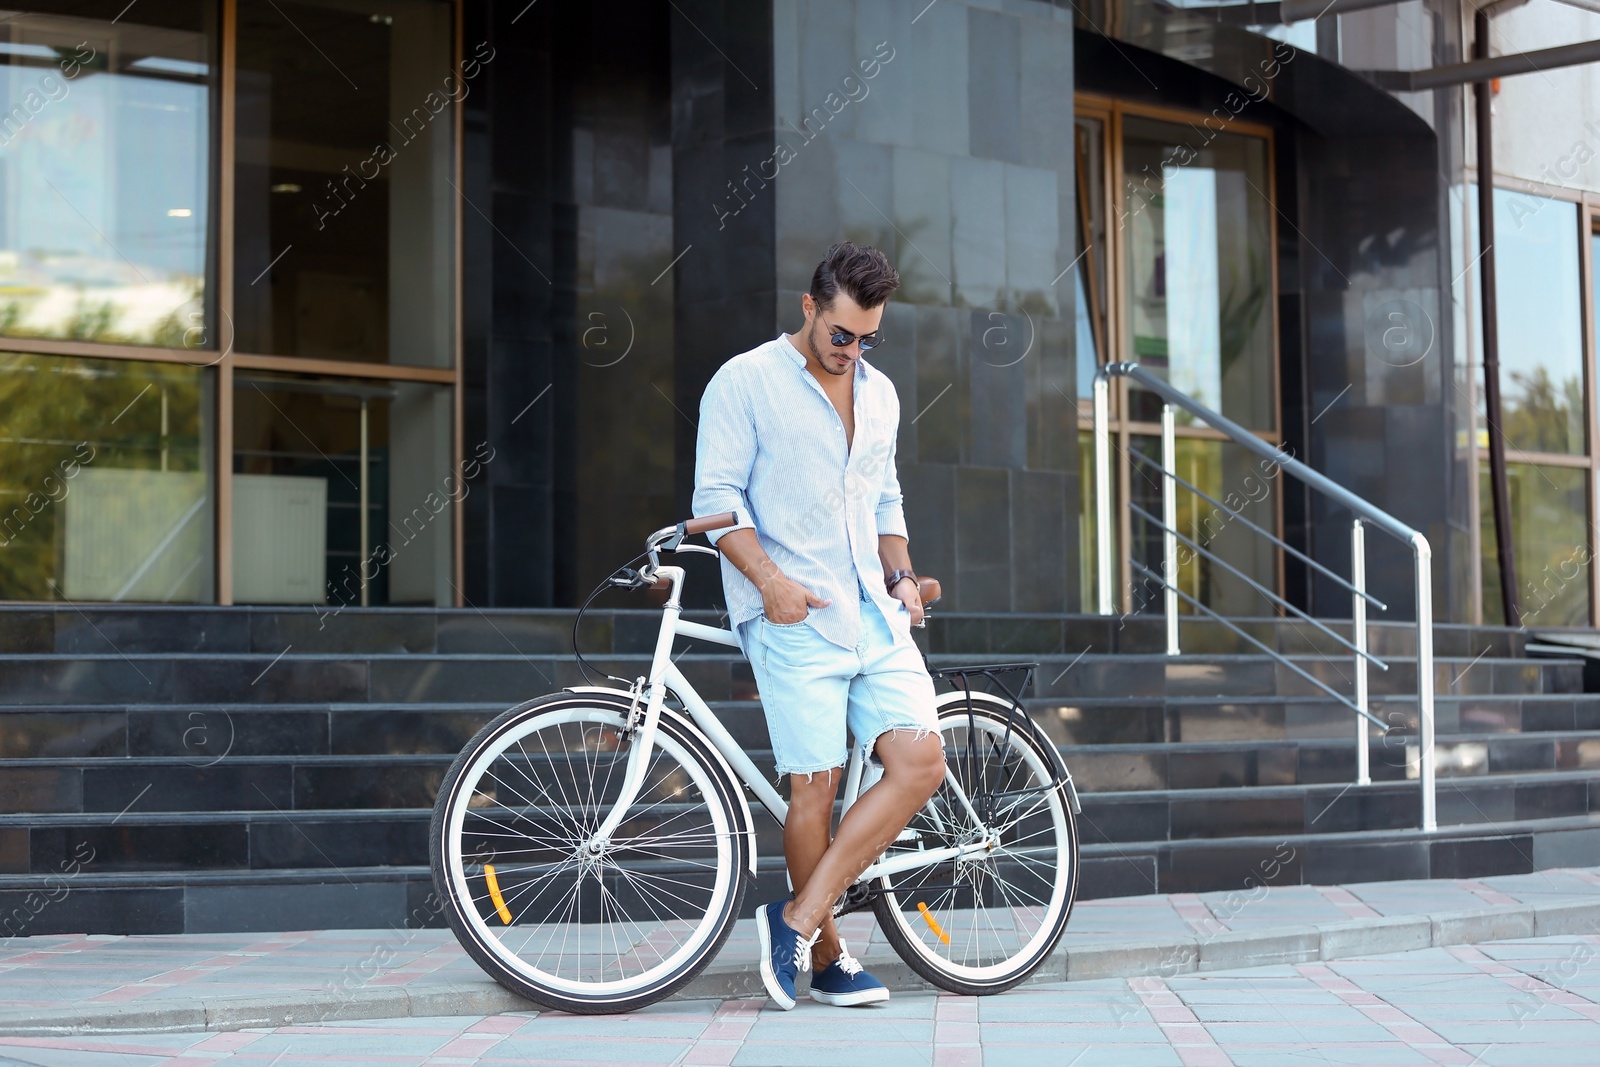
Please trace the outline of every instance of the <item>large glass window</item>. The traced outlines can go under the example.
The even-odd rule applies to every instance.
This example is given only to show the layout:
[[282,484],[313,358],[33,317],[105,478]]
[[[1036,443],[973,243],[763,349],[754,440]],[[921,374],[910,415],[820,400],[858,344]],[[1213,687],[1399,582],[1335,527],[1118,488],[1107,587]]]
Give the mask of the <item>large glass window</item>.
[[[1589,622],[1589,573],[1591,562],[1586,530],[1586,469],[1512,462],[1507,473],[1520,612],[1525,626],[1586,626]],[[1499,558],[1494,532],[1488,465],[1480,464],[1480,509],[1483,534],[1482,569],[1484,621],[1497,622],[1504,617],[1499,580]]]
[[[1209,407],[1254,430],[1275,430],[1275,394],[1270,211],[1265,140],[1226,132],[1208,138],[1191,126],[1131,116],[1124,120],[1122,205],[1118,220],[1125,244],[1127,357]],[[1160,404],[1156,398],[1137,391],[1129,398],[1134,419],[1158,421]]]
[[378,383],[241,372],[236,378],[233,494],[234,598],[237,603],[292,603],[336,606],[451,603],[452,513],[467,489],[449,470],[450,405],[448,388],[406,382]]
[[82,0],[68,5],[41,2],[13,4],[0,23],[0,333],[15,337],[40,337],[201,348],[206,339],[206,289],[215,33],[210,29],[214,5],[197,0]]
[[[1277,442],[1277,420],[1270,147],[1267,131],[1239,123],[1224,133],[1140,114],[1138,105],[1080,98],[1077,118],[1079,242],[1077,349],[1080,431],[1092,427],[1089,398],[1095,367],[1107,358],[1131,360],[1213,409]],[[1219,509],[1182,486],[1177,489],[1177,529],[1226,563],[1226,567],[1185,546],[1179,548],[1179,589],[1212,610],[1235,615],[1270,611],[1272,603],[1227,568],[1232,567],[1266,589],[1278,591],[1277,548],[1230,516],[1235,509],[1266,530],[1279,528],[1275,478],[1219,433],[1180,410],[1175,412],[1178,476],[1226,505]],[[1149,432],[1161,420],[1161,400],[1124,379],[1115,379],[1111,393],[1112,492],[1126,485],[1130,506],[1113,508],[1118,602],[1125,611],[1161,611],[1161,587],[1133,564],[1161,573],[1162,531],[1134,507],[1160,520],[1161,476],[1142,456],[1160,462],[1160,439]],[[1092,440],[1082,434],[1080,535],[1088,564],[1080,576],[1086,611],[1094,605]],[[1106,174],[1115,174],[1114,188],[1107,190]]]
[[450,6],[438,0],[376,0],[356,6],[325,0],[239,0],[235,198],[235,346],[238,351],[443,368],[452,362],[451,271],[453,248],[451,154],[453,111],[469,92],[485,56],[474,56],[457,72],[451,65]]
[[189,365],[3,353],[0,361],[0,531],[0,598],[26,600],[197,602],[213,599],[212,510],[209,491],[211,399],[205,373]]
[[[1582,237],[1578,204],[1499,188],[1495,192],[1495,262],[1502,413],[1498,429],[1507,448],[1521,454],[1508,464],[1507,480],[1520,612],[1526,625],[1560,626],[1589,624],[1591,608],[1587,510],[1591,460],[1574,460],[1588,454],[1585,426]],[[1487,451],[1491,427],[1478,390],[1478,434],[1482,606],[1485,623],[1504,620]],[[1476,222],[1476,187],[1470,190],[1472,218]]]
[[[1495,192],[1495,264],[1503,429],[1508,447],[1522,451],[1580,455],[1586,450],[1583,420],[1583,334],[1578,205],[1498,188]],[[1475,220],[1476,188],[1473,194]]]

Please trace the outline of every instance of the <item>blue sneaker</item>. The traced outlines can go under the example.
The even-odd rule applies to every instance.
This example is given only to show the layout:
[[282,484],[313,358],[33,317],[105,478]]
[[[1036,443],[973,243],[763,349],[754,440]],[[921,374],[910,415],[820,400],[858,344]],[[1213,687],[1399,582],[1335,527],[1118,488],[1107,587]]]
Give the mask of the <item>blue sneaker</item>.
[[761,950],[760,971],[765,986],[771,997],[782,1010],[791,1010],[796,1004],[794,980],[798,971],[810,969],[812,947],[820,933],[809,938],[795,931],[783,918],[783,902],[762,905],[756,912],[757,932]]
[[849,954],[842,939],[840,943],[841,954],[834,962],[813,976],[810,995],[815,1001],[834,1006],[854,1006],[887,1001],[891,994],[884,985],[864,970],[859,962]]

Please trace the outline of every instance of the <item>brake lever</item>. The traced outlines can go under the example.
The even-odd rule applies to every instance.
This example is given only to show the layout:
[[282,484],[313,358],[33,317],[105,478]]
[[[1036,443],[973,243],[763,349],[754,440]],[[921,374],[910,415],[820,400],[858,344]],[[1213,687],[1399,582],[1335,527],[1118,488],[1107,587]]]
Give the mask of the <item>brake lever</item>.
[[721,554],[715,549],[697,545],[684,543],[679,545],[673,550],[678,553],[687,552],[691,552],[707,554],[718,558]]

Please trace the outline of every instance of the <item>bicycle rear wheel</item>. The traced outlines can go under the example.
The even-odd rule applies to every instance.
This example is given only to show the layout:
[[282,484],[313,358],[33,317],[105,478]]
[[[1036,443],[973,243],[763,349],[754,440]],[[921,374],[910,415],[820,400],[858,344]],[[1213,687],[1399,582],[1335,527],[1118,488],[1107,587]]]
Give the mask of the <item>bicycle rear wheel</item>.
[[[973,693],[970,714],[965,692],[942,695],[939,717],[948,770],[999,843],[977,856],[879,878],[874,907],[883,934],[910,967],[934,985],[962,995],[999,993],[1020,983],[1049,957],[1065,930],[1077,889],[1078,841],[1057,752],[1035,727],[995,696]],[[983,835],[947,781],[890,848],[884,858],[983,840]]]
[[470,955],[505,988],[548,1007],[579,1013],[623,1012],[657,1001],[689,982],[715,955],[731,931],[742,903],[749,844],[743,808],[733,800],[733,784],[692,725],[664,711],[637,798],[608,842],[593,848],[593,832],[616,804],[632,750],[626,694],[562,693],[511,709],[483,728],[452,765],[435,804],[430,846],[434,880],[450,926]]

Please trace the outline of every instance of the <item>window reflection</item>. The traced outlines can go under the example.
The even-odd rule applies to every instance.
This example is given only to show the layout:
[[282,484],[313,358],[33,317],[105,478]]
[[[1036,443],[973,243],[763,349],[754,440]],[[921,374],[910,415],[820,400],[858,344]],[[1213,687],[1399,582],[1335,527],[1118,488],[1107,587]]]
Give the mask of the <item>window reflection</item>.
[[0,599],[32,600],[197,602],[212,599],[212,513],[207,489],[210,394],[201,370],[185,365],[0,353],[0,410],[7,414],[0,432]]
[[204,307],[207,254],[210,99],[213,82],[209,6],[196,0],[144,0],[136,6],[90,0],[61,15],[60,3],[15,6],[0,19],[0,334],[200,348],[208,345]]
[[[1123,202],[1117,224],[1125,232],[1129,357],[1198,401],[1255,430],[1275,429],[1270,230],[1266,144],[1259,138],[1224,133],[1207,136],[1190,127],[1130,116],[1124,122]],[[1134,419],[1157,421],[1160,405],[1158,399],[1136,390],[1131,396]],[[1185,412],[1178,413],[1179,423],[1194,421]]]
[[[1584,454],[1582,367],[1583,342],[1578,231],[1575,204],[1499,189],[1495,191],[1495,263],[1503,429],[1508,446],[1515,449],[1563,454]],[[1472,218],[1476,219],[1476,191],[1474,186]],[[1485,418],[1480,392],[1480,419]]]
[[[1590,617],[1589,598],[1590,552],[1585,534],[1587,472],[1583,469],[1511,463],[1507,472],[1520,608],[1525,626],[1588,626]],[[1480,468],[1480,523],[1482,547],[1483,616],[1486,623],[1496,623],[1504,618],[1499,581],[1499,565],[1487,464]]]
[[437,367],[449,366],[452,358],[451,281],[453,249],[450,166],[454,112],[493,52],[484,45],[457,70],[451,67],[450,7],[438,0],[378,0],[356,7],[330,0],[238,0],[235,317],[238,351]]
[[241,372],[236,377],[233,509],[235,602],[242,603],[289,603],[343,606],[449,603],[452,513],[466,489],[449,470],[449,389],[415,383],[380,383]]

